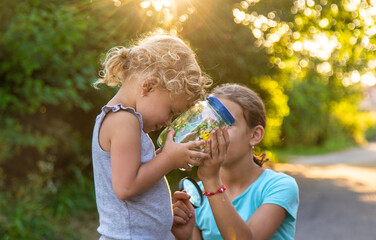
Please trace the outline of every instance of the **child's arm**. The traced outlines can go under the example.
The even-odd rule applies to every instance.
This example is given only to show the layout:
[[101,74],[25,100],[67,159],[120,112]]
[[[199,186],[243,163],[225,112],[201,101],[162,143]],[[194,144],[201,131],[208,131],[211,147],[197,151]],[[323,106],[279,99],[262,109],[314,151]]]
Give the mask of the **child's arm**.
[[121,111],[114,114],[109,114],[106,118],[103,124],[103,132],[107,134],[110,144],[111,162],[113,189],[118,198],[122,200],[127,200],[145,191],[151,187],[170,171],[177,168],[184,168],[189,169],[188,164],[199,165],[201,162],[192,158],[207,158],[208,154],[190,150],[191,149],[203,145],[206,141],[199,141],[179,144],[172,141],[173,131],[168,135],[164,149],[152,160],[145,164],[141,164],[141,137],[140,126],[137,118],[132,114],[125,111]]
[[[224,240],[225,239],[269,239],[274,234],[286,216],[287,212],[285,209],[277,205],[271,204],[264,204],[254,213],[248,222],[244,222],[234,207],[226,192],[208,196],[209,203],[211,208],[218,228]],[[225,158],[226,153],[229,140],[228,134],[226,130],[219,131],[217,128],[208,142],[208,148],[210,147],[212,157],[204,162],[199,168],[199,176],[207,192],[215,192],[222,186],[222,182],[219,176],[219,168]]]

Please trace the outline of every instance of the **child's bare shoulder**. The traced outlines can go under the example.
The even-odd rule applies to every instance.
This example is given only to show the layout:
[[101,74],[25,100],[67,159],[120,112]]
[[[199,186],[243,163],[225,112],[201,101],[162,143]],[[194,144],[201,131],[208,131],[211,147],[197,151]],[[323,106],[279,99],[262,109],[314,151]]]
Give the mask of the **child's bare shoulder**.
[[117,142],[133,142],[138,143],[132,139],[139,139],[140,133],[140,127],[139,122],[136,116],[130,112],[124,111],[118,111],[116,112],[109,112],[104,119],[102,124],[100,128],[99,137],[99,141],[102,149],[108,152],[110,151],[111,144]]
[[139,121],[136,115],[130,112],[124,110],[120,110],[116,112],[109,112],[105,119],[109,119],[111,122],[116,123],[122,123],[126,122],[130,124],[134,124],[139,125]]
[[120,111],[108,113],[102,125],[102,129],[109,132],[116,133],[124,133],[125,130],[128,133],[139,133],[140,131],[140,124],[138,118],[133,114],[127,111],[120,110]]

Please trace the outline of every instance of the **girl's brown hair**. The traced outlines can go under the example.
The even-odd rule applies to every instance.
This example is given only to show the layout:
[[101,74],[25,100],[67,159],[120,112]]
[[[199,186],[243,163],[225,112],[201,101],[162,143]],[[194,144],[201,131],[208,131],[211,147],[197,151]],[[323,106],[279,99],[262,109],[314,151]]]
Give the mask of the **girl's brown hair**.
[[123,82],[128,81],[133,77],[142,76],[152,76],[157,77],[159,86],[167,90],[171,93],[184,93],[188,95],[190,99],[202,99],[205,95],[205,89],[211,86],[212,82],[210,78],[203,74],[199,65],[196,60],[196,56],[189,46],[179,38],[165,33],[156,32],[148,35],[129,48],[121,46],[110,49],[103,63],[104,68],[100,72],[100,78],[93,84],[95,88],[99,84],[105,84],[111,87],[120,86]]
[[[212,92],[216,97],[220,97],[225,98],[234,102],[238,104],[242,108],[244,117],[246,121],[249,128],[252,129],[260,124],[265,130],[266,124],[266,115],[264,103],[257,93],[250,89],[246,87],[239,84],[223,84],[216,87]],[[269,159],[265,157],[265,152],[259,156],[253,155],[253,159],[255,163],[261,166]]]

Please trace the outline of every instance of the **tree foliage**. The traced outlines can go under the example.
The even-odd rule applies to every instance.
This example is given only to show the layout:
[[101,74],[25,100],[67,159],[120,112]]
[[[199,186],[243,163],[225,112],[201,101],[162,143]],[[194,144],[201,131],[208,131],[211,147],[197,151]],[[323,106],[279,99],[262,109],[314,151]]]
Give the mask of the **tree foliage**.
[[0,162],[5,169],[3,173],[12,177],[24,177],[21,168],[29,171],[37,167],[37,162],[48,162],[54,165],[64,165],[62,159],[71,157],[79,160],[87,148],[87,138],[83,141],[81,133],[82,128],[86,123],[78,121],[77,117],[87,113],[92,107],[92,103],[87,96],[89,92],[89,80],[95,76],[95,55],[87,51],[87,31],[90,23],[83,16],[78,14],[77,9],[68,5],[59,6],[59,2],[34,0],[32,1],[2,1],[1,31],[0,46],[2,50],[0,54],[0,94],[1,98],[0,107]]
[[[358,143],[364,143],[364,129],[372,125],[369,113],[362,113],[363,118],[343,117],[349,114],[359,114],[358,106],[362,96],[362,86],[376,84],[375,77],[376,58],[374,54],[376,47],[376,29],[375,25],[376,17],[376,3],[372,1],[322,0],[318,1],[308,0],[301,0],[293,1],[290,7],[282,10],[273,10],[263,13],[253,10],[258,0],[249,0],[241,2],[239,7],[234,9],[235,22],[245,24],[251,31],[257,45],[264,49],[270,55],[270,63],[276,70],[274,74],[279,78],[289,97],[290,115],[286,117],[282,127],[285,146],[301,143],[305,145],[319,145],[325,143],[328,139],[337,137],[331,127],[338,124]],[[271,1],[262,1],[263,5]],[[337,108],[342,108],[339,112]]]

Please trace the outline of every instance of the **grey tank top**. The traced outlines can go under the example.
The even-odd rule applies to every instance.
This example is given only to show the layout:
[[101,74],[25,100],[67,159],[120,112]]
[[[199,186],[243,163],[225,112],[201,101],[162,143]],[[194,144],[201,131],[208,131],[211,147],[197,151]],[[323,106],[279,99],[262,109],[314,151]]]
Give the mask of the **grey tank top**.
[[99,130],[104,119],[107,113],[111,111],[116,113],[121,110],[127,111],[135,115],[138,119],[140,124],[141,138],[141,164],[145,163],[151,160],[155,155],[155,148],[149,136],[142,129],[143,124],[141,115],[132,108],[123,106],[119,104],[113,107],[107,106],[102,107],[102,112],[97,116],[93,132],[92,147],[92,156],[94,177],[96,200],[99,217],[99,226],[97,230],[101,235],[100,239],[139,240],[168,240],[174,238],[171,232],[172,223],[173,221],[170,190],[167,181],[165,177],[159,180],[153,187],[133,198],[129,200],[123,201],[118,198],[114,192],[112,185],[111,166],[111,160],[110,153],[103,150],[99,144]]

